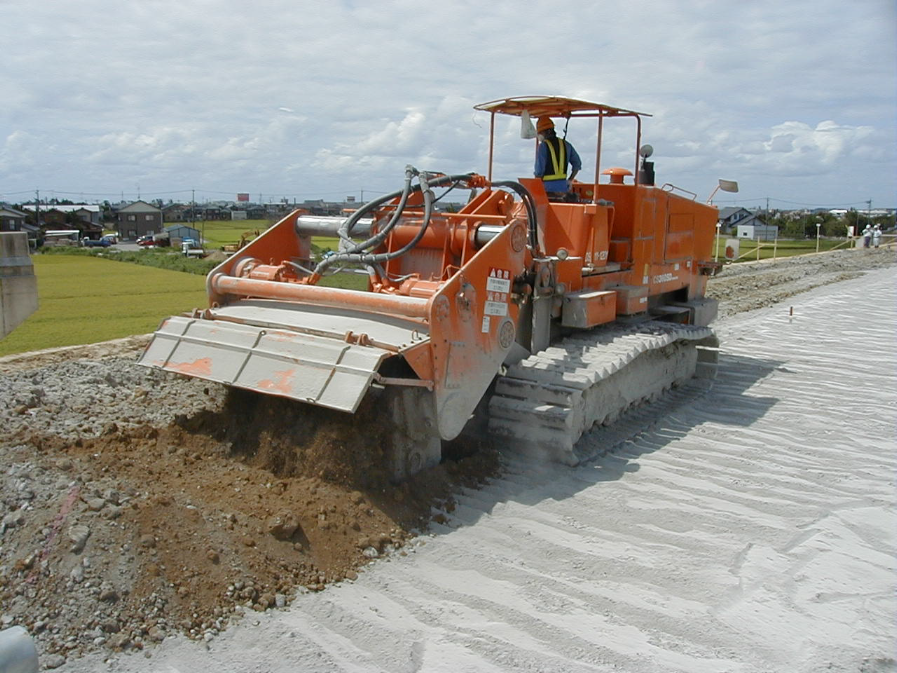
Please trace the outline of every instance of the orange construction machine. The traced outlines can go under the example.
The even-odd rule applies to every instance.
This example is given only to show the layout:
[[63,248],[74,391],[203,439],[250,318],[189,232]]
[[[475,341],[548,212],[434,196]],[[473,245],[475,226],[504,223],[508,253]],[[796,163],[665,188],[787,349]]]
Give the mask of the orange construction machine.
[[[718,211],[672,185],[655,186],[649,146],[641,147],[642,113],[563,97],[517,97],[476,105],[492,117],[487,174],[444,175],[407,168],[402,189],[366,204],[343,220],[290,214],[213,270],[208,277],[209,308],[166,319],[140,359],[140,364],[352,413],[366,395],[377,394],[394,424],[390,469],[397,480],[440,462],[441,443],[472,427],[518,448],[541,452],[568,463],[577,462],[576,441],[595,424],[609,422],[627,407],[693,376],[710,377],[715,373],[717,339],[707,326],[716,315],[716,302],[704,297],[706,281],[720,266],[711,259]],[[496,114],[575,121],[586,118],[597,121],[597,154],[594,182],[573,181],[563,198],[549,197],[542,179],[492,180]],[[632,169],[600,166],[604,125],[611,120],[629,122],[635,134]],[[439,193],[458,188],[471,190],[469,202],[456,213],[438,209]],[[360,274],[367,279],[364,290],[340,289],[321,282],[334,273]],[[310,242],[316,235],[339,236],[340,250],[316,261]]]

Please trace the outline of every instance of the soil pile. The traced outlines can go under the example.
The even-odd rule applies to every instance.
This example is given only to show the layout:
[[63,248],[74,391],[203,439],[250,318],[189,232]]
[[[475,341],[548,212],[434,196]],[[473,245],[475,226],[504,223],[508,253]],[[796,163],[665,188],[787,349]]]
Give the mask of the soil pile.
[[[285,607],[298,592],[323,590],[328,583],[354,579],[358,568],[384,555],[401,554],[407,539],[424,529],[433,516],[452,509],[451,494],[464,484],[475,486],[498,469],[498,455],[487,447],[453,446],[456,459],[400,485],[393,485],[383,467],[383,417],[372,400],[353,416],[136,368],[133,359],[80,360],[2,376],[2,415],[9,433],[0,446],[5,471],[0,482],[4,509],[0,526],[0,595],[4,625],[22,624],[37,636],[42,652],[63,655],[101,646],[117,649],[142,648],[176,630],[197,638],[214,638],[236,611]],[[155,410],[154,423],[147,422],[149,408]]]

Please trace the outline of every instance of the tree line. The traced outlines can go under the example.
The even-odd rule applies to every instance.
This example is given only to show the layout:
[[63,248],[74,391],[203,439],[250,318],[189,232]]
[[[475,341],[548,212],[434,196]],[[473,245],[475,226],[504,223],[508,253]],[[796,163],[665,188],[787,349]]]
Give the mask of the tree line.
[[807,214],[796,218],[788,213],[780,213],[770,217],[768,224],[777,225],[780,238],[815,238],[817,234],[816,224],[820,225],[820,235],[828,237],[845,237],[848,233],[848,227],[852,226],[855,236],[860,234],[867,224],[872,225],[879,224],[884,231],[895,226],[894,216],[885,215],[871,216],[858,210],[850,210],[843,216],[824,212]]

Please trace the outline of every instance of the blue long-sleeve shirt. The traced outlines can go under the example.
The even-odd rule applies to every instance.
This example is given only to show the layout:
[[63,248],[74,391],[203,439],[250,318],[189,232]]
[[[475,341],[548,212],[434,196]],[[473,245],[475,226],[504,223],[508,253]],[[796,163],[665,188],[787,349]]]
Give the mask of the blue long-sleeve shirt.
[[[534,167],[534,177],[542,177],[551,168],[548,147],[544,141],[539,144]],[[564,140],[567,161],[574,171],[580,171],[582,165],[580,157],[573,146],[568,141]],[[567,179],[559,179],[555,180],[544,181],[544,187],[547,192],[565,192],[569,191],[569,185]],[[566,165],[564,169],[566,172]]]

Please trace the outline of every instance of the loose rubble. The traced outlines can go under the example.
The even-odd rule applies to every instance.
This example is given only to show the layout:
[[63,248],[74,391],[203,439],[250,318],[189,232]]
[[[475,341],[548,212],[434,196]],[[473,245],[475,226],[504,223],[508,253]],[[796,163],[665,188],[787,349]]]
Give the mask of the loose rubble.
[[708,295],[720,301],[720,318],[746,311],[759,309],[785,300],[789,297],[816,287],[855,278],[865,271],[892,265],[897,261],[893,247],[873,249],[841,250],[831,252],[727,265],[721,274],[712,280],[708,289]]
[[[208,642],[243,615],[286,607],[304,593],[322,591],[332,582],[353,581],[364,567],[403,553],[430,521],[444,521],[453,507],[451,495],[463,486],[474,487],[498,471],[499,457],[486,446],[474,454],[465,446],[454,447],[457,458],[398,487],[390,484],[381,466],[382,430],[374,401],[353,416],[224,389],[217,385],[137,367],[134,362],[145,337],[118,342],[0,359],[0,626],[23,625],[36,639],[44,668],[58,668],[70,657],[94,650],[147,651],[175,632]],[[723,315],[768,305],[800,291],[862,273],[862,269],[895,264],[892,250],[852,251],[731,267],[711,282],[710,294],[721,299]]]
[[170,376],[135,366],[137,350],[97,360],[76,357],[46,366],[24,367],[21,359],[14,370],[0,375],[0,416],[5,430],[0,445],[0,613],[4,627],[20,624],[36,637],[46,667],[64,657],[93,649],[142,650],[178,631],[208,642],[244,612],[282,608],[304,591],[321,591],[330,583],[355,579],[360,566],[404,548],[409,538],[427,525],[432,508],[447,508],[452,491],[462,483],[474,485],[497,469],[497,455],[487,450],[395,487],[379,464],[382,432],[374,404],[353,417],[276,399],[249,395],[192,379]]

